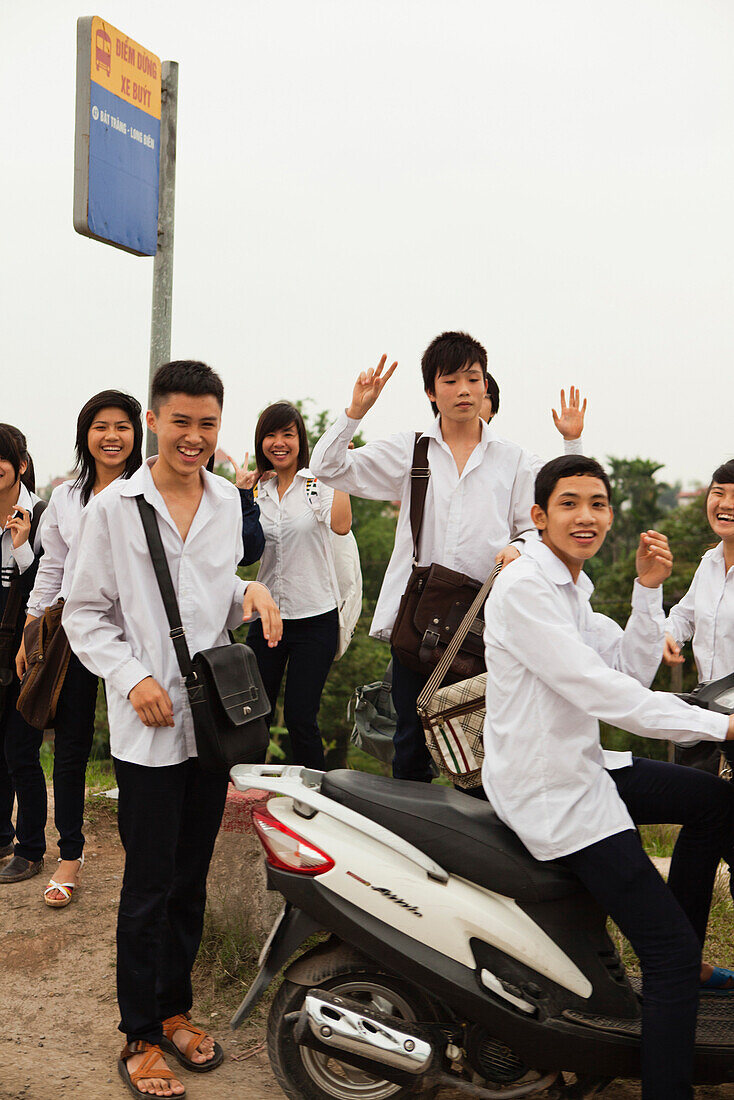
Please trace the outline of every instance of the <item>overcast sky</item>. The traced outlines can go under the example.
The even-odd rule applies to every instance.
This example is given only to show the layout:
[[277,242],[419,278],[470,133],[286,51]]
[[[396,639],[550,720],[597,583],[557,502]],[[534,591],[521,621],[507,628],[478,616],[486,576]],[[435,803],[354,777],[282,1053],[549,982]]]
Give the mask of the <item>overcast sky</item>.
[[94,391],[112,386],[146,395],[153,263],[79,236],[72,227],[76,17],[97,14],[164,58],[180,62],[179,127],[172,355],[204,358],[222,374],[226,389],[222,445],[241,454],[250,447],[258,411],[276,398],[313,398],[313,409],[345,407],[355,374],[386,352],[400,367],[364,426],[367,438],[425,426],[432,418],[420,381],[420,355],[432,337],[446,328],[464,328],[484,343],[503,398],[496,430],[549,458],[559,449],[549,410],[561,385],[579,384],[590,398],[586,445],[594,455],[644,456],[665,463],[665,478],[703,481],[734,449],[728,411],[733,389],[734,8],[728,0],[281,0],[194,3],[189,0],[104,0],[104,8],[82,10],[68,0],[0,1],[3,247],[0,293],[3,419],[17,424],[28,434],[41,482],[70,468],[77,411]]

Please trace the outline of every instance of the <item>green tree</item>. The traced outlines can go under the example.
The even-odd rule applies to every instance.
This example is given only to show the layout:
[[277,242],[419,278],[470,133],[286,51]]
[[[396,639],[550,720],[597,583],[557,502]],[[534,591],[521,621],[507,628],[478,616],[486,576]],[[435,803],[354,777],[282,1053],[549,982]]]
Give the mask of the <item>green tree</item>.
[[[702,555],[716,541],[707,521],[702,498],[697,498],[690,503],[677,507],[659,522],[658,527],[668,537],[674,557],[673,572],[664,587],[664,605],[666,612],[683,597],[689,586]],[[606,568],[597,578],[592,602],[595,609],[609,616],[623,626],[629,617],[631,593],[636,572],[635,561],[636,545],[624,557]],[[602,725],[602,739],[605,747],[623,750],[632,749],[636,754],[659,759],[667,759],[668,749],[667,742],[654,739],[640,739],[624,731]],[[685,650],[687,658],[683,671],[683,688],[688,690],[695,685],[697,677],[689,646]],[[671,691],[671,670],[662,664],[651,687],[656,690]]]

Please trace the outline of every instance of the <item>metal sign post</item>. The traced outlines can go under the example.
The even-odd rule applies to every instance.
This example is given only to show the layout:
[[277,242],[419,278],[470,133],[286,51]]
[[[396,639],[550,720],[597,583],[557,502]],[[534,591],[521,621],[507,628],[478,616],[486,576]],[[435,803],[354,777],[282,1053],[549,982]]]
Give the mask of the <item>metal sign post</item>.
[[[150,354],[148,407],[150,407],[150,391],[153,375],[160,365],[170,360],[171,340],[175,193],[178,74],[178,63],[167,61],[162,66],[160,163],[157,244],[154,262]],[[146,458],[157,454],[157,437],[146,428]]]

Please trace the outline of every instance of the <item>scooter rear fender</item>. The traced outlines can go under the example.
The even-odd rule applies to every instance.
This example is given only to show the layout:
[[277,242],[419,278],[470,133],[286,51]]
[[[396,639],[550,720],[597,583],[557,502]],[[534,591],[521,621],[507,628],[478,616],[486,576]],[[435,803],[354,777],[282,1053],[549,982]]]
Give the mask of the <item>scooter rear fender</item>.
[[230,1021],[231,1030],[236,1030],[251,1014],[273,980],[299,948],[313,935],[321,930],[321,925],[306,913],[287,902],[284,909],[274,925],[269,938],[266,942],[260,956],[260,969],[246,996]]

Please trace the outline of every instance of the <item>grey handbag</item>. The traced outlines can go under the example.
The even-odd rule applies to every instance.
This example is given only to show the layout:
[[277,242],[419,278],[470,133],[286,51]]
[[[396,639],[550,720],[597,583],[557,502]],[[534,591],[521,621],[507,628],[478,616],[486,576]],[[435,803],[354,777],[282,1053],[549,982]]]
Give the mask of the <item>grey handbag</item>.
[[354,708],[354,723],[350,737],[351,743],[363,751],[388,765],[392,763],[394,752],[393,737],[396,726],[396,714],[391,697],[392,675],[392,660],[385,671],[383,680],[368,684],[356,689],[347,711],[349,717],[352,707]]

